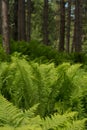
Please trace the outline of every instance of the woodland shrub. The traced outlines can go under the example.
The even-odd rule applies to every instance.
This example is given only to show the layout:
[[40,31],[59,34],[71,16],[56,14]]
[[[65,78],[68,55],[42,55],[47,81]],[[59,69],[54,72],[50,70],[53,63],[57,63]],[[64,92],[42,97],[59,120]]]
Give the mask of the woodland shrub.
[[[72,53],[68,54],[64,52],[63,53],[58,52],[58,50],[53,48],[52,46],[47,46],[43,44],[42,45],[39,41],[33,40],[29,43],[28,43],[24,41],[17,41],[11,40],[10,42],[10,46],[11,54],[15,53],[16,52],[20,53],[22,55],[27,55],[27,60],[34,60],[40,63],[54,62],[56,66],[57,65],[58,65],[64,62],[79,63],[87,64],[87,57],[86,53]],[[2,39],[0,36],[0,58],[3,62],[3,60],[8,60],[9,58],[5,53],[3,49],[2,48]]]
[[79,63],[87,64],[87,55],[84,53],[72,53],[68,54],[64,52],[58,52],[58,50],[53,48],[51,47],[53,46],[47,46],[37,41],[32,41],[29,43],[23,41],[19,42],[16,42],[12,40],[11,43],[11,53],[16,52],[18,52],[22,54],[23,55],[27,55],[29,59],[34,60],[41,63],[42,61],[42,63],[53,62],[57,65],[58,65],[64,62]]
[[19,42],[11,41],[11,53],[16,52],[18,52],[24,55],[28,55],[29,59],[34,60],[38,62],[46,63],[47,62],[53,62],[57,65],[62,63],[64,62],[71,61],[70,57],[71,56],[66,53],[58,53],[58,52],[57,50],[52,48],[51,46],[47,46],[43,44],[39,43],[41,42],[36,41],[32,41],[29,43],[23,42],[25,41]]

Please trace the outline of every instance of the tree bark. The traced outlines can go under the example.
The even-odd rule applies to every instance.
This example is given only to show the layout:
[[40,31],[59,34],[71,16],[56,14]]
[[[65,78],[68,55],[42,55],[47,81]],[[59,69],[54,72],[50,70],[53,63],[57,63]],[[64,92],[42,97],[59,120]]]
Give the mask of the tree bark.
[[2,35],[3,39],[2,44],[3,42],[3,47],[6,53],[9,54],[10,52],[10,46],[9,33],[9,28],[8,15],[8,0],[2,0]]
[[44,4],[43,15],[43,43],[47,45],[51,44],[49,42],[49,36],[48,23],[48,11],[49,5],[48,4],[48,0],[44,0]]
[[18,38],[18,1],[16,0],[14,2],[14,37],[13,35],[14,40],[16,40],[17,42]]
[[25,28],[26,30],[25,23],[25,0],[18,0],[18,39],[19,41],[26,40],[26,35]]
[[31,39],[31,0],[27,0],[27,29],[26,33],[27,31],[27,37],[26,35],[27,39],[28,43]]
[[60,3],[60,36],[59,40],[60,38],[59,43],[59,51],[64,51],[65,37],[65,4],[64,0],[61,0]]
[[73,43],[73,51],[78,52],[80,52],[82,49],[82,0],[76,0],[75,3],[75,17],[74,30]]
[[0,36],[2,32],[2,26],[1,15],[1,10],[2,12],[1,7],[1,3],[2,5],[1,0],[0,1]]
[[66,52],[68,52],[69,54],[70,48],[70,33],[71,21],[71,0],[68,0],[68,4],[67,15],[67,28],[66,32],[67,30],[66,35]]

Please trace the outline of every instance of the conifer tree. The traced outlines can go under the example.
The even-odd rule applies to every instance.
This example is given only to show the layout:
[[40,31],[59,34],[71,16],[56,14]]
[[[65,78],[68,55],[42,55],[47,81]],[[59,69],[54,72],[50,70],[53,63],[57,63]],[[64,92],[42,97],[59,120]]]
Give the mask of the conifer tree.
[[49,45],[49,36],[48,23],[48,15],[49,7],[48,0],[44,0],[44,4],[43,13],[43,43],[47,45]]
[[68,4],[67,15],[67,26],[66,24],[67,28],[66,31],[67,29],[66,36],[66,53],[67,51],[69,54],[70,49],[70,34],[71,22],[71,0],[68,0]]
[[18,40],[18,1],[16,0],[14,2],[14,38],[13,36],[14,40]]
[[1,19],[1,0],[0,0],[0,36],[2,31],[1,30],[2,30]]
[[25,35],[26,37],[25,32],[25,27],[26,29],[25,24],[25,0],[18,0],[18,39],[19,41],[24,40],[26,39]]
[[10,47],[9,43],[10,45],[9,41],[10,43],[9,36],[9,28],[8,15],[8,0],[2,0],[2,35],[3,39],[2,44],[3,42],[3,47],[6,53],[9,54],[10,52],[10,48],[9,45]]
[[66,1],[62,0],[60,2],[60,36],[59,40],[60,38],[59,43],[59,51],[64,51],[65,37],[65,2]]
[[27,41],[30,41],[31,39],[31,0],[27,0],[27,33],[26,31],[27,35]]
[[75,15],[74,28],[74,33],[73,40],[73,44],[72,47],[73,45],[72,51],[79,52],[81,51],[82,47],[82,4],[83,6],[82,0],[75,0]]

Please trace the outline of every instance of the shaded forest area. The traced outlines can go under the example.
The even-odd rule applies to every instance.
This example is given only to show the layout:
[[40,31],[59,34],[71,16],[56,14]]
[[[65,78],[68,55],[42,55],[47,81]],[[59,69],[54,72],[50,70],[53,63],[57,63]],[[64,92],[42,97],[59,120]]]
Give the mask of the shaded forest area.
[[64,130],[87,130],[87,49],[87,0],[0,0],[0,130]]
[[[41,1],[35,0],[37,1],[31,0],[27,1],[23,0],[19,1],[11,0],[8,1],[6,3],[2,1],[2,11],[1,9],[2,15],[0,12],[0,17],[2,16],[2,22],[0,22],[0,33],[3,34],[4,34],[5,30],[5,28],[8,35],[8,39],[12,39],[16,41],[24,41],[29,42],[33,40],[37,40],[39,42],[52,47],[59,51],[71,53],[72,52],[83,52],[86,45],[86,38],[87,40],[86,31],[87,22],[86,19],[87,13],[86,0],[82,1],[83,0],[63,0],[59,1],[55,0],[54,1],[50,0],[39,0]],[[10,41],[8,40],[9,51],[11,51],[10,48]],[[3,47],[4,45],[6,43],[3,43]],[[5,13],[6,11],[6,15]]]

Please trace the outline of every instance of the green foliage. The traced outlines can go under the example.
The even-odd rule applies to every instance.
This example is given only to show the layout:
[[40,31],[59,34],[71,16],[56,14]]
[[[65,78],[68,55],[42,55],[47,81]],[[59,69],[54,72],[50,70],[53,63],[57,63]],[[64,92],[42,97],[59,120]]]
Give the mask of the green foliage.
[[[19,127],[23,129],[22,127],[24,126],[26,130],[27,130],[29,126],[31,129],[32,130],[36,125],[36,128],[40,127],[39,124],[38,126],[40,118],[39,116],[37,117],[34,116],[34,112],[36,108],[36,106],[35,106],[29,110],[24,112],[21,110],[12,105],[12,103],[8,102],[5,98],[0,95],[0,127],[3,129],[14,129],[12,128],[16,129],[15,128],[19,129],[16,127]],[[36,122],[33,122],[36,118],[38,121],[38,124],[37,124],[35,125]],[[6,128],[3,128],[4,127]]]
[[3,50],[1,43],[0,46],[0,61],[3,61],[8,60],[8,57],[5,52],[4,49]]
[[53,115],[50,116],[52,117],[46,117],[44,120],[42,117],[42,119],[38,116],[32,116],[34,117],[30,116],[32,117],[28,116],[31,115],[32,111],[34,114],[33,109],[35,110],[35,107],[31,108],[31,110],[28,110],[27,113],[22,111],[22,110],[19,109],[12,105],[12,103],[8,102],[4,97],[0,95],[0,130],[79,130],[77,129],[81,130],[85,130],[85,123],[87,119],[78,120],[77,117],[77,113],[75,112],[66,113],[62,115],[57,114],[57,113]]
[[68,54],[64,53],[57,53],[59,52],[55,49],[53,49],[53,48],[40,43],[41,42],[36,41],[32,41],[29,43],[23,42],[25,41],[19,42],[11,41],[11,53],[16,52],[18,52],[22,54],[23,55],[27,55],[28,57],[28,59],[38,61],[36,62],[42,63],[53,62],[57,65],[62,63],[65,62],[69,61],[74,62],[72,61],[73,57],[74,56],[69,56]]
[[58,65],[64,62],[76,63],[80,63],[87,64],[87,55],[84,53],[72,53],[68,54],[64,52],[62,54],[62,52],[60,53],[55,49],[51,46],[47,46],[35,40],[34,40],[29,43],[23,41],[19,42],[16,42],[12,40],[11,43],[11,54],[15,52],[18,52],[22,54],[20,55],[27,55],[27,60],[34,60],[39,63],[41,63],[54,62],[56,66],[57,65]]
[[45,64],[40,64],[33,61],[29,62],[24,59],[26,58],[22,58],[18,55],[12,57],[12,61],[8,63],[4,62],[0,62],[0,88],[1,92],[8,100],[12,102],[18,107],[24,110],[28,109],[34,105],[39,103],[36,113],[36,114],[40,114],[43,118],[44,117],[53,113],[56,111],[62,114],[70,110],[78,111],[79,113],[79,117],[82,117],[87,116],[86,111],[87,105],[86,107],[85,101],[86,103],[87,87],[87,74],[84,69],[81,68],[81,64],[70,65],[70,63],[64,63],[60,65],[57,68],[53,63]]
[[[28,62],[23,59],[22,60],[17,58],[13,57],[12,62],[9,66],[8,68],[8,72],[5,72],[7,73],[3,75],[5,76],[4,83],[3,82],[4,90],[2,86],[2,92],[5,96],[6,97],[10,100],[14,102],[14,104],[15,104],[20,107],[28,109],[26,108],[28,108],[36,103],[40,103],[40,108],[39,112],[43,115],[45,114],[45,110],[48,102],[49,95],[51,91],[51,86],[54,84],[55,80],[52,81],[52,79],[51,75],[53,75],[53,71],[54,71],[54,79],[56,78],[55,75],[56,77],[55,69],[53,64],[45,65],[46,64],[39,65],[38,63],[34,63],[32,62],[28,64]],[[54,69],[51,71],[52,67]],[[10,95],[9,97],[7,96]]]
[[39,0],[34,0],[36,1],[32,0],[32,12],[31,17],[32,25],[31,38],[32,39],[34,39],[40,41],[42,40],[42,23],[43,15],[42,17],[43,7],[43,1],[41,0],[37,1]]
[[[39,0],[32,0],[32,11],[31,18],[32,28],[31,35],[31,39],[41,41],[43,41],[43,26],[42,28],[43,24],[43,11],[44,1],[42,0],[37,1]],[[55,22],[56,24],[55,16],[55,12],[52,5],[52,2],[49,2],[48,18],[48,23],[49,37],[50,44],[53,44],[53,42],[56,38],[56,32],[55,34],[56,30],[56,27]]]
[[87,119],[79,120],[75,119],[77,118],[77,113],[75,112],[69,112],[71,113],[66,113],[62,115],[57,114],[53,115],[51,115],[51,118],[47,117],[46,118],[44,121],[44,123],[43,130],[52,130],[50,129],[55,130],[76,130],[80,129],[81,130],[85,130],[85,124],[84,124],[86,120]]
[[[0,126],[4,126],[2,125],[7,124],[11,126],[11,125],[15,127],[20,125],[23,119],[23,113],[21,112],[15,107],[10,103],[8,102],[0,95]],[[19,119],[20,117],[20,121]]]
[[0,35],[0,62],[3,61],[9,61],[10,60],[10,56],[6,54],[3,48],[2,41],[2,37]]

